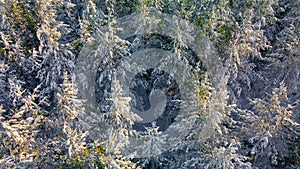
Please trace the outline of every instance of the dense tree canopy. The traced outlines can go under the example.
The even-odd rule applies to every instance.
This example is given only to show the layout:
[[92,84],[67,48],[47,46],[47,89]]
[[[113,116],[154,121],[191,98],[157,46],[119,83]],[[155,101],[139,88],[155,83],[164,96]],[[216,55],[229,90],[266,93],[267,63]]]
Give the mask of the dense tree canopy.
[[[300,0],[107,0],[0,0],[0,43],[0,168],[284,168],[296,168],[300,166],[300,45]],[[174,124],[169,131],[176,131],[177,137],[169,137],[170,133],[160,130],[162,121],[151,123],[142,131],[137,131],[135,123],[140,117],[131,110],[130,105],[139,103],[136,97],[143,88],[150,104],[155,102],[155,95],[142,85],[149,85],[150,78],[153,89],[160,89],[173,104],[166,102],[166,110],[173,111],[179,107],[185,114],[179,114],[165,121]],[[136,76],[135,95],[128,96],[122,85],[126,84],[126,80],[118,80],[116,76],[122,77],[123,70],[137,70],[140,66],[127,62],[119,63],[118,60],[131,56],[142,49],[150,50],[154,48],[167,51],[180,58],[178,62],[166,57],[161,67],[168,69],[168,74],[155,69]],[[133,150],[129,146],[136,137],[142,143]],[[132,28],[136,29],[134,33],[146,33],[142,36],[125,34],[125,30],[130,32]],[[163,28],[169,28],[161,31],[170,35],[158,35],[148,30],[159,30]],[[175,73],[180,74],[176,82],[167,78]],[[77,75],[82,72],[86,74],[93,72],[97,78]],[[145,52],[145,60],[136,60],[132,63],[146,63],[149,58]],[[140,23],[135,25],[127,25],[130,19],[136,19]],[[90,99],[91,91],[102,97]],[[103,55],[109,59],[101,61],[94,59]],[[204,55],[199,59],[190,56],[199,54]],[[89,87],[94,83],[99,84],[99,88]],[[169,146],[165,139],[172,140]],[[121,71],[114,77],[114,71]],[[168,80],[159,80],[162,76]],[[121,28],[122,24],[128,27]],[[192,31],[197,30],[197,34]]]

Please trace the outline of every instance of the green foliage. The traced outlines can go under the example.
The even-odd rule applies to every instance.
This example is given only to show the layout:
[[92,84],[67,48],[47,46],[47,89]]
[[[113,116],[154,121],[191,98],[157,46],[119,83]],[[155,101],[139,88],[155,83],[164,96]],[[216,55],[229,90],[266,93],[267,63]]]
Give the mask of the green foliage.
[[39,20],[38,16],[36,12],[37,11],[37,7],[33,6],[34,2],[28,3],[21,1],[14,0],[8,2],[5,7],[6,9],[4,14],[7,16],[8,21],[16,31],[24,32],[28,30],[32,32],[33,33],[37,31]]
[[[32,50],[32,48],[36,48],[38,44],[37,45],[36,39],[37,41],[36,32],[37,31],[39,24],[39,20],[40,22],[37,12],[38,10],[35,4],[35,2],[29,2],[14,0],[12,1],[7,1],[7,2],[4,6],[4,11],[3,15],[4,15],[6,20],[9,27],[7,34],[10,43],[18,43],[19,40],[21,40],[20,44],[23,49],[25,57],[27,54],[27,56],[31,54]],[[6,49],[9,50],[11,49]]]
[[[121,50],[123,41],[115,35],[119,29],[115,27],[118,18],[136,11],[146,15],[152,9],[175,15],[182,19],[188,20],[202,31],[199,36],[207,36],[214,44],[225,66],[229,72],[224,72],[235,86],[237,90],[236,95],[232,93],[238,100],[241,94],[250,94],[240,86],[245,85],[249,90],[256,87],[251,81],[253,77],[263,79],[265,83],[271,85],[272,81],[259,71],[268,71],[269,67],[276,66],[273,70],[284,69],[284,78],[280,79],[274,77],[275,81],[286,81],[288,88],[283,83],[272,91],[266,96],[259,94],[257,98],[250,100],[254,110],[237,110],[239,114],[237,121],[230,119],[241,127],[238,135],[221,117],[223,117],[230,122],[227,111],[219,108],[229,106],[218,102],[218,97],[228,97],[215,92],[209,80],[209,74],[202,74],[196,94],[199,98],[197,116],[201,120],[206,121],[207,125],[215,128],[215,132],[199,132],[194,136],[199,140],[208,135],[213,135],[215,140],[206,141],[207,145],[203,145],[203,161],[208,163],[207,168],[231,168],[244,165],[250,167],[249,161],[254,164],[259,155],[267,156],[264,151],[272,146],[277,150],[274,140],[283,136],[288,138],[283,147],[288,149],[289,155],[283,155],[287,162],[295,165],[299,164],[300,141],[297,129],[299,125],[293,118],[293,108],[287,96],[290,90],[298,90],[297,86],[299,75],[299,1],[287,0],[278,1],[274,0],[173,0],[114,0],[98,1],[88,0],[76,5],[68,1],[61,1],[53,0],[45,1],[39,0],[33,1],[12,0],[1,2],[0,35],[0,49],[1,63],[5,68],[0,76],[1,96],[0,116],[1,124],[5,131],[0,131],[0,167],[28,167],[37,166],[41,168],[51,164],[53,168],[133,168],[137,166],[127,158],[123,157],[120,152],[128,142],[128,136],[135,134],[130,128],[133,123],[133,115],[125,111],[128,106],[129,98],[123,98],[120,90],[114,91],[114,112],[105,117],[107,121],[115,126],[115,130],[110,131],[109,136],[114,142],[106,140],[100,142],[88,143],[89,134],[74,124],[79,116],[84,114],[83,101],[77,98],[77,89],[71,78],[76,56],[85,42],[92,42],[91,49],[98,39],[93,39],[93,35],[110,39],[111,49],[116,48]],[[249,142],[252,138],[259,141],[253,141],[249,158],[239,155],[245,151],[246,143],[240,146],[239,141]],[[107,33],[101,29],[102,25],[108,25]],[[178,41],[182,36],[180,28],[178,28]],[[102,11],[101,5],[108,7],[106,11]],[[237,81],[238,77],[246,79],[242,82]],[[52,97],[56,104],[47,101]],[[259,67],[259,64],[269,64],[265,67]],[[253,59],[257,65],[249,64]],[[70,72],[61,77],[65,71]],[[53,109],[48,113],[49,106]],[[221,126],[221,121],[227,126]]]

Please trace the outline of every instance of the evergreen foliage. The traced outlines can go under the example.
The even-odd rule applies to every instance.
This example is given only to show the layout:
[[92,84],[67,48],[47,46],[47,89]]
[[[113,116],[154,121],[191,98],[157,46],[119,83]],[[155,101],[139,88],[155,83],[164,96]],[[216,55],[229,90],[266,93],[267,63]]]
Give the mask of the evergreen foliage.
[[[0,168],[248,168],[298,168],[300,164],[300,66],[300,45],[300,0],[121,0],[26,0],[0,0],[0,137]],[[213,85],[219,79],[211,79],[210,72],[203,73],[199,69],[198,81],[191,81],[190,85],[197,85],[192,98],[197,98],[197,102],[185,108],[192,113],[184,117],[193,130],[189,134],[181,143],[167,150],[160,146],[166,143],[164,136],[155,124],[143,133],[133,130],[132,126],[140,117],[130,111],[130,98],[124,97],[121,84],[113,77],[112,97],[113,107],[107,115],[100,112],[88,112],[86,101],[81,99],[75,79],[76,66],[78,57],[83,48],[88,48],[98,54],[103,47],[109,50],[108,56],[113,57],[113,52],[125,53],[129,42],[116,35],[122,30],[117,27],[117,19],[135,12],[139,13],[142,21],[157,23],[147,18],[147,14],[153,10],[173,15],[180,19],[187,20],[201,31],[197,37],[206,37],[212,42],[220,58],[227,81],[219,81],[227,88],[218,88]],[[144,144],[128,156],[122,155],[122,150],[127,149],[132,137],[140,139]],[[176,47],[176,53],[180,59],[181,52],[179,49],[185,47],[183,33],[178,26],[176,39],[180,47]],[[103,39],[109,43],[104,46],[96,46]],[[138,155],[143,157],[143,154],[155,153],[150,157],[134,158]],[[176,126],[179,134],[187,126]],[[92,129],[99,131],[99,135],[95,136],[90,133]],[[104,128],[102,122],[113,127],[108,130]]]

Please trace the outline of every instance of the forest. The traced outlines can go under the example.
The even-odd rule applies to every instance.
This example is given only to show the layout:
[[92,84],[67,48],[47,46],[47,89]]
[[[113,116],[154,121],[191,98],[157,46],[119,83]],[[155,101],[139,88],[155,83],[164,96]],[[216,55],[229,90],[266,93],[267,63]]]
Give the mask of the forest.
[[75,168],[122,169],[140,168],[153,169],[299,169],[300,163],[300,0],[46,0],[0,0],[0,168],[23,169],[71,169]]

